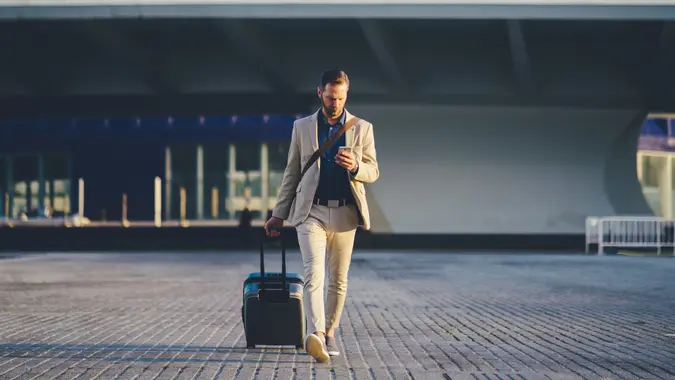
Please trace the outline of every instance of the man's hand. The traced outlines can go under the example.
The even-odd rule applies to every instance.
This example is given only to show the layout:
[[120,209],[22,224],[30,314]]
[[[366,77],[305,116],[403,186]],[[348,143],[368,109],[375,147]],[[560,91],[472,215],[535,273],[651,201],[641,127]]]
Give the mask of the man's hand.
[[268,236],[275,236],[273,237],[279,236],[280,232],[276,229],[282,228],[284,220],[273,216],[269,218],[264,227],[265,231]]
[[335,162],[346,169],[351,172],[355,171],[357,167],[357,162],[354,156],[351,151],[341,150],[335,157]]

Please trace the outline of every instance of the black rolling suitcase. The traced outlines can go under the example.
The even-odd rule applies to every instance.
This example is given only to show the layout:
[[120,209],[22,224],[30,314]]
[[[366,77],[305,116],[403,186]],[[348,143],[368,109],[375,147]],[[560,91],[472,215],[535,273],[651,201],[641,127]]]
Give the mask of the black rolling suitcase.
[[264,243],[272,239],[263,234],[260,245],[260,272],[251,272],[243,283],[243,295],[242,316],[245,332],[247,348],[253,348],[257,345],[292,345],[298,348],[304,347],[305,327],[305,317],[303,305],[303,293],[304,281],[302,276],[296,273],[286,273],[286,253],[283,238],[278,238],[281,242],[282,260],[282,272],[265,272],[264,259]]

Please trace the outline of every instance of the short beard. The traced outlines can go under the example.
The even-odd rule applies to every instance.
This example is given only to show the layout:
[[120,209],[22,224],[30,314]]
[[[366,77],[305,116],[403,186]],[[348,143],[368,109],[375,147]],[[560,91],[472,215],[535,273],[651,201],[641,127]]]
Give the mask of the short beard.
[[334,114],[324,105],[322,105],[322,111],[324,114],[324,116],[326,116],[331,119],[339,117],[342,113],[344,111],[340,110],[335,110],[338,111],[338,112]]

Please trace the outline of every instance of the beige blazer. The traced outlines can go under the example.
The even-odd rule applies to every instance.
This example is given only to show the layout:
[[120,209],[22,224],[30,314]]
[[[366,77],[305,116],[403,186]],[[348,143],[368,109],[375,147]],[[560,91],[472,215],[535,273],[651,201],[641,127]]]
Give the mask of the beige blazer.
[[[311,156],[319,147],[317,129],[318,114],[321,110],[311,115],[294,121],[287,163],[274,210],[273,216],[285,220],[295,227],[301,224],[308,217],[319,181],[320,158],[314,163],[300,181],[300,176],[302,169]],[[359,168],[356,175],[346,174],[350,180],[350,187],[359,210],[360,217],[359,225],[366,230],[370,230],[370,218],[364,183],[372,183],[378,179],[379,173],[372,124],[362,119],[345,132],[345,140],[347,145],[353,147],[353,153],[358,163]],[[346,122],[355,117],[345,110],[346,114]]]

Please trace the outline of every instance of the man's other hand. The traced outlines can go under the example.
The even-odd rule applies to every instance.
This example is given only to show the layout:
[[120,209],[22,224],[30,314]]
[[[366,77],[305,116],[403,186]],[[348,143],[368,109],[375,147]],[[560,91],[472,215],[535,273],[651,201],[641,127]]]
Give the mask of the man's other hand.
[[264,228],[268,236],[272,236],[276,237],[280,234],[278,230],[279,229],[284,226],[283,225],[284,220],[273,216],[269,218],[269,219],[265,224]]

